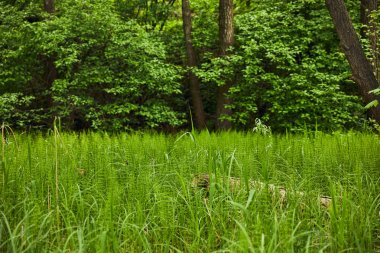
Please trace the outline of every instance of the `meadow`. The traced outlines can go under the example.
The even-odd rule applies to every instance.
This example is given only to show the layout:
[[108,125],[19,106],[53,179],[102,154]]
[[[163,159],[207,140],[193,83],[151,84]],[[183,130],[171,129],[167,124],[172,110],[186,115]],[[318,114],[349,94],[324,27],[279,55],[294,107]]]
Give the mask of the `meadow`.
[[[300,135],[262,135],[258,133],[240,133],[236,132],[216,133],[186,133],[174,135],[139,133],[130,134],[88,133],[60,133],[56,130],[46,134],[9,133],[3,140],[1,148],[0,187],[0,252],[380,252],[380,136],[369,133],[345,133],[325,134],[317,132]],[[285,187],[287,191],[287,201],[283,203],[266,189],[249,188],[249,179]],[[211,173],[217,178],[210,184],[209,192],[195,188],[191,184],[193,177],[200,173]],[[222,178],[231,177],[241,178],[240,189],[231,190]],[[326,209],[315,200],[323,194],[332,197],[332,205]],[[297,195],[299,191],[305,192],[303,196]]]

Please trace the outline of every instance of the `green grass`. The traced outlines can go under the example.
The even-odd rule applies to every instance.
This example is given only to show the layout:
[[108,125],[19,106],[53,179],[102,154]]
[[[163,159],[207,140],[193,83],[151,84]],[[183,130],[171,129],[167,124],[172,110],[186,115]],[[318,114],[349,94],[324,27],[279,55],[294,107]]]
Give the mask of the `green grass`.
[[[56,131],[48,135],[29,135],[23,134],[9,135],[1,150],[0,185],[0,252],[242,252],[380,252],[380,139],[377,135],[354,133],[329,135],[316,133],[311,136],[300,136],[284,135],[262,136],[258,134],[233,132],[216,134],[206,133],[169,136],[154,134],[124,134],[88,133],[78,134],[60,133]],[[289,194],[285,207],[267,191],[250,189],[244,183],[239,191],[230,192],[222,179],[212,184],[207,201],[202,190],[193,190],[190,185],[194,173],[214,173],[219,179],[229,175],[240,178],[245,182],[251,179],[286,187]],[[319,195],[330,195],[334,200],[334,205],[328,209],[321,207],[316,200]],[[305,191],[305,197],[300,198],[294,191]]]

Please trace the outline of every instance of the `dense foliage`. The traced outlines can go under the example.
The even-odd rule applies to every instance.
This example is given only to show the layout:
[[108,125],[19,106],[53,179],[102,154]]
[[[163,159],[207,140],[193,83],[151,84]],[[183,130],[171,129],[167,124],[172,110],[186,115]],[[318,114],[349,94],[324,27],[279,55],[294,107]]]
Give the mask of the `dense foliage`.
[[[21,16],[17,22],[8,19],[10,11],[18,13],[8,5],[3,8],[9,12],[4,14],[2,56],[2,99],[6,107],[2,116],[6,120],[19,126],[30,124],[42,126],[51,124],[52,115],[61,117],[63,122],[71,127],[120,130],[147,126],[154,127],[165,124],[175,126],[182,123],[182,114],[174,110],[169,98],[180,93],[180,70],[165,60],[166,52],[164,46],[153,33],[149,34],[134,21],[123,21],[107,1],[87,2],[65,1],[59,6],[60,10],[54,17],[45,17],[40,13],[42,21],[32,23]],[[46,73],[46,64],[49,59],[54,59],[55,73]],[[18,115],[8,110],[21,105],[30,110]],[[54,74],[55,78],[51,86],[46,82],[47,76]],[[8,91],[15,90],[14,94]],[[23,98],[21,102],[17,97]]]
[[[64,128],[77,130],[84,129],[123,130],[147,128],[166,129],[189,127],[191,123],[190,95],[187,86],[184,63],[185,54],[182,27],[180,2],[168,1],[80,1],[69,0],[57,1],[55,13],[50,14],[44,11],[42,2],[32,1],[16,2],[1,0],[0,8],[0,121],[17,128],[51,128],[55,116],[60,118]],[[252,128],[256,118],[261,118],[275,130],[298,130],[317,127],[324,130],[359,128],[364,125],[364,110],[355,85],[350,79],[349,67],[342,53],[328,13],[322,1],[250,1],[249,5],[244,1],[235,1],[235,44],[227,57],[217,57],[218,45],[217,1],[195,0],[191,2],[193,11],[193,43],[198,55],[199,67],[194,70],[201,80],[201,90],[209,127],[213,128],[214,123],[216,87],[226,80],[232,80],[233,85],[229,92],[233,102],[230,106],[233,112],[229,119],[235,128],[243,129]],[[360,8],[352,1],[348,1],[355,22]]]

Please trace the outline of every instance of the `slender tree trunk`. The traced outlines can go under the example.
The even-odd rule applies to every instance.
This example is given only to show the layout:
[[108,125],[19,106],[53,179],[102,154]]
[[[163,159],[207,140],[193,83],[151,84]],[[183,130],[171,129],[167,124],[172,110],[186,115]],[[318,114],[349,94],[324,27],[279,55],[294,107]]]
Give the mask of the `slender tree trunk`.
[[[200,88],[200,84],[199,80],[195,74],[190,70],[188,73],[189,83],[189,87],[191,94],[191,98],[192,106],[194,114],[195,125],[198,129],[202,129],[206,127],[205,115],[204,110]],[[182,0],[182,10],[183,28],[185,41],[187,60],[186,66],[191,67],[197,67],[197,60],[195,51],[192,42],[192,24],[191,17],[190,4],[189,0]]]
[[54,0],[44,0],[44,10],[49,13],[51,14],[55,12],[55,9]]
[[[360,92],[365,102],[368,103],[376,99],[380,101],[380,96],[371,94],[369,94],[369,91],[378,88],[378,83],[374,74],[372,67],[366,58],[358,37],[355,31],[343,0],[325,0],[326,4],[331,16],[337,32],[343,50],[351,68],[353,80],[358,84]],[[380,107],[378,106],[370,110],[370,116],[374,118],[380,124]]]
[[[220,0],[219,5],[219,56],[224,58],[227,54],[227,49],[234,44],[234,39],[233,16],[233,0]],[[232,84],[232,80],[226,80],[225,84],[218,87],[217,92],[217,100],[216,111],[217,123],[216,125],[218,129],[227,129],[231,128],[231,123],[227,120],[220,120],[221,115],[231,115],[231,110],[225,107],[231,104],[231,100],[228,96],[228,92]]]
[[370,43],[373,56],[372,63],[374,73],[375,72],[377,80],[379,80],[379,54],[377,46],[378,34],[378,28],[376,23],[374,19],[371,15],[374,11],[377,11],[378,7],[378,0],[361,0],[360,15],[361,23],[365,26],[361,31],[361,36],[368,38]]

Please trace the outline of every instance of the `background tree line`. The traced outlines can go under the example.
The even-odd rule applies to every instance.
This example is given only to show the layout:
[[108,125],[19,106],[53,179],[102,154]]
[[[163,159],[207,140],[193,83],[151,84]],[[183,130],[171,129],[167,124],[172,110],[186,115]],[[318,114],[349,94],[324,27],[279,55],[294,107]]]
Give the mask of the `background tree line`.
[[378,30],[377,1],[371,0],[354,1],[280,0],[112,0],[85,1],[65,0],[60,1],[48,0],[0,0],[0,120],[15,128],[51,128],[55,117],[60,117],[64,128],[74,130],[90,129],[109,130],[125,130],[150,128],[169,130],[188,128],[193,124],[200,129],[248,129],[253,127],[256,118],[262,119],[276,131],[295,131],[317,127],[322,130],[361,129],[366,125],[368,115],[380,122],[380,112],[378,106],[366,111],[363,106],[377,100],[379,96],[369,91],[378,89]]

